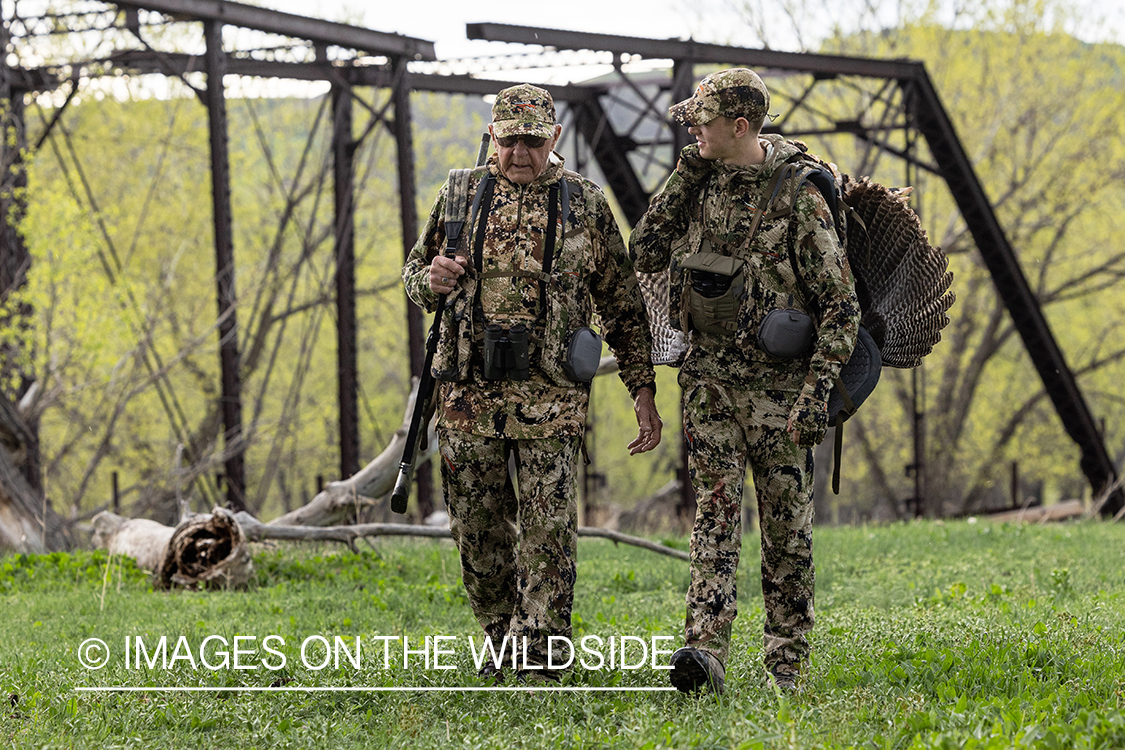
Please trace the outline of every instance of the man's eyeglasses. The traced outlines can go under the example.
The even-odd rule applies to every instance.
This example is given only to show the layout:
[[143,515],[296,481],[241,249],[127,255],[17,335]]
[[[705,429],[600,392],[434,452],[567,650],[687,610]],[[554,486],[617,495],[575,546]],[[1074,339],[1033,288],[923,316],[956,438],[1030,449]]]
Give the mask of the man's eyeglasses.
[[548,140],[543,137],[527,135],[519,135],[517,136],[512,136],[496,138],[498,145],[505,148],[511,148],[515,146],[521,140],[528,148],[533,149],[542,147]]

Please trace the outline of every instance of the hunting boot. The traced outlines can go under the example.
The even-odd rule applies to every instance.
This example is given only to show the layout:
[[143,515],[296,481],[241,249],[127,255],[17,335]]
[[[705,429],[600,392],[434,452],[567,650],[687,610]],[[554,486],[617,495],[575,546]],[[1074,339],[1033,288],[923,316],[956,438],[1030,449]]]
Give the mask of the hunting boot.
[[670,678],[672,685],[682,692],[689,693],[710,688],[715,694],[722,694],[725,680],[725,668],[718,658],[708,652],[686,645],[673,653],[670,662],[672,668]]
[[801,671],[801,663],[777,663],[770,667],[769,672],[770,678],[779,690],[783,692],[797,692],[797,685]]

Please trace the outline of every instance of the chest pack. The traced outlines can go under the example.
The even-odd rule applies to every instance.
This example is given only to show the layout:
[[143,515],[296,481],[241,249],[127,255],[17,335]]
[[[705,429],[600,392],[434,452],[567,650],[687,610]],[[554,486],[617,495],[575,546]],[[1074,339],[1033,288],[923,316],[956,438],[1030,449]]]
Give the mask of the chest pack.
[[[471,270],[475,290],[469,312],[469,336],[472,350],[479,353],[482,377],[486,380],[525,380],[529,378],[533,351],[540,361],[547,356],[543,333],[549,328],[548,316],[560,306],[549,304],[549,296],[554,290],[552,273],[558,247],[562,245],[571,215],[571,192],[581,192],[581,185],[572,184],[565,176],[548,188],[547,211],[543,256],[540,270],[484,270],[484,244],[496,188],[496,178],[489,170],[479,182],[471,203],[467,200],[472,170],[452,170],[450,180],[444,218],[448,242],[455,244],[460,242],[460,225],[467,223],[470,228]],[[536,317],[530,326],[520,323],[508,326],[488,320],[483,306],[481,282],[498,278],[520,278],[534,281],[538,288]],[[602,340],[589,326],[579,326],[569,334],[564,353],[557,363],[568,380],[577,383],[590,383],[600,362]],[[449,227],[456,224],[457,237],[452,236]]]

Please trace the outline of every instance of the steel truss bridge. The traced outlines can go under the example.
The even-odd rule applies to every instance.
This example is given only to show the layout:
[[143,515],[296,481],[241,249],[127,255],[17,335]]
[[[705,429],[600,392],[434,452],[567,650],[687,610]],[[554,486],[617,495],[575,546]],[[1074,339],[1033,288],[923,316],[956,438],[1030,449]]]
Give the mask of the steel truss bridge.
[[[846,171],[864,175],[881,157],[892,156],[906,164],[906,178],[921,169],[945,181],[1067,433],[1081,450],[1081,467],[1096,495],[1110,487],[1117,476],[1097,425],[924,66],[920,62],[806,54],[487,23],[467,25],[468,38],[521,45],[515,54],[468,60],[437,60],[432,42],[220,0],[75,1],[68,12],[25,12],[29,0],[3,3],[0,46],[12,55],[0,55],[0,104],[18,146],[3,145],[4,189],[0,190],[0,294],[21,284],[29,256],[8,218],[20,199],[10,188],[27,186],[20,164],[21,149],[41,146],[83,84],[99,76],[148,74],[180,79],[195,93],[208,112],[221,387],[220,401],[224,441],[226,505],[243,509],[246,490],[242,443],[243,421],[237,295],[234,272],[225,75],[326,82],[331,90],[340,475],[347,478],[359,469],[353,205],[356,149],[373,128],[385,128],[396,141],[401,230],[405,254],[417,236],[414,141],[409,92],[426,91],[473,95],[492,95],[511,82],[487,77],[495,72],[599,62],[611,73],[583,84],[546,85],[558,103],[578,170],[596,167],[632,225],[642,216],[652,191],[666,178],[689,135],[664,120],[668,104],[690,96],[700,66],[745,66],[786,85],[770,87],[787,102],[787,113],[766,129],[791,137],[851,134],[861,146],[861,163]],[[37,40],[61,35],[84,39],[96,53],[83,58],[24,63]],[[54,91],[61,102],[36,144],[26,144],[25,95]],[[163,373],[165,364],[150,350],[146,355],[169,420],[179,435],[187,422]],[[412,372],[419,373],[423,358],[422,313],[408,304],[408,330]],[[818,103],[818,94],[830,85],[853,91],[854,109],[845,114]],[[198,48],[192,54],[160,48],[172,30],[188,28]],[[361,86],[389,90],[387,105],[377,109],[355,93]],[[353,137],[353,111],[358,105],[370,113],[368,131]],[[430,504],[429,472],[419,471],[419,503]],[[1125,504],[1119,487],[1101,509],[1115,515]],[[103,262],[111,280],[120,267],[111,243]],[[238,28],[237,42],[224,44],[223,27]],[[39,487],[37,464],[29,468],[29,478]],[[920,157],[919,138],[925,143],[928,159]],[[95,40],[113,38],[112,50]]]

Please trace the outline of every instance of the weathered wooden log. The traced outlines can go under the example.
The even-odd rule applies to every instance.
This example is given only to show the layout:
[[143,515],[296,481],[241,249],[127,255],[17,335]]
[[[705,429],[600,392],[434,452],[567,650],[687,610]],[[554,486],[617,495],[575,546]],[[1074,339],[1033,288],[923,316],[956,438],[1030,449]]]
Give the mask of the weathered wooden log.
[[[446,526],[440,527],[406,524],[378,523],[322,527],[263,524],[246,513],[239,513],[235,516],[249,540],[254,541],[269,539],[297,541],[332,541],[346,544],[355,552],[355,539],[379,536],[411,536],[450,539],[450,529]],[[668,556],[687,561],[689,557],[688,553],[650,540],[632,536],[608,529],[582,526],[578,528],[578,536],[605,538],[615,542],[635,546]]]
[[139,568],[150,571],[157,571],[161,569],[175,528],[147,519],[129,519],[104,510],[92,519],[94,530],[92,541],[95,548],[106,548],[111,555],[123,555],[133,558]]
[[106,548],[110,553],[132,557],[140,568],[153,571],[154,583],[164,588],[179,586],[188,588],[211,587],[237,587],[247,583],[253,569],[247,538],[231,512],[217,507],[212,513],[189,516],[174,528],[146,519],[127,519],[109,512],[99,513],[93,520],[95,531],[93,541],[96,547]]
[[231,512],[222,508],[215,508],[212,513],[191,516],[177,526],[168,544],[168,551],[159,570],[158,583],[166,589],[176,585],[188,588],[225,588],[242,586],[248,581],[253,569],[251,557],[245,534]]
[[1086,508],[1080,499],[1071,499],[1049,506],[1034,506],[1023,509],[1006,511],[983,515],[982,518],[992,521],[1038,523],[1066,520],[1083,516]]

